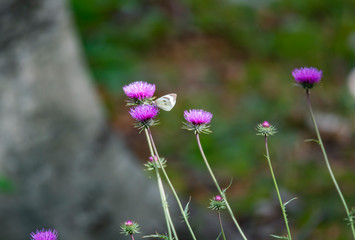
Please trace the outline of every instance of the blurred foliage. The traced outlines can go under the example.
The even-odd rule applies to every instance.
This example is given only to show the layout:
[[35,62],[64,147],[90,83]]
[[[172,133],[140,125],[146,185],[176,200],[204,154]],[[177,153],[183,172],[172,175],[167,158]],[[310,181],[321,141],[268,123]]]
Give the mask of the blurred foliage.
[[11,180],[5,177],[0,175],[0,192],[7,193],[13,193],[15,189],[14,184]]
[[271,157],[277,174],[279,185],[283,188],[285,201],[297,195],[298,200],[289,205],[289,217],[295,233],[301,239],[349,239],[350,231],[345,225],[344,212],[324,164],[320,150],[315,143],[304,143],[305,139],[314,138],[315,134],[309,121],[303,90],[293,86],[291,72],[295,67],[312,66],[322,69],[324,77],[321,86],[312,91],[313,108],[338,116],[349,128],[345,134],[336,131],[325,135],[324,139],[339,182],[350,204],[355,205],[355,181],[352,170],[355,166],[354,136],[355,116],[355,100],[349,94],[346,81],[347,75],[355,63],[355,5],[353,0],[300,0],[296,1],[258,0],[102,0],[71,0],[72,7],[88,63],[113,125],[124,135],[130,144],[145,161],[148,153],[144,137],[131,127],[132,121],[124,104],[122,86],[137,80],[146,81],[157,84],[157,96],[173,92],[178,94],[177,106],[170,112],[160,112],[161,125],[153,129],[161,154],[168,159],[168,169],[179,191],[191,196],[196,201],[208,207],[208,199],[216,192],[208,177],[192,133],[181,130],[182,111],[191,108],[202,108],[214,113],[212,128],[213,133],[201,138],[207,156],[223,185],[227,186],[231,177],[235,180],[229,193],[239,217],[246,224],[254,218],[260,218],[258,206],[276,196],[264,156],[263,139],[255,134],[255,125],[267,119],[278,127],[279,133],[270,138]]

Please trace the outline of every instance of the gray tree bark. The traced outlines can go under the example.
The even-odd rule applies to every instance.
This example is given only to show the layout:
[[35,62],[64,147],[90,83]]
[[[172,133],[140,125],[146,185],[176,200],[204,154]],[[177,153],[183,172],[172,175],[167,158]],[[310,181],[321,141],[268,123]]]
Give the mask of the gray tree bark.
[[143,232],[150,233],[155,230],[161,230],[162,211],[157,187],[154,181],[149,181],[134,157],[125,147],[121,139],[113,134],[107,126],[103,112],[94,90],[90,83],[90,77],[80,53],[77,41],[66,2],[61,0],[1,0],[0,5],[0,175],[5,176],[14,183],[14,191],[10,193],[0,193],[0,239],[19,240],[28,239],[31,232],[37,229],[52,227],[57,229],[61,239],[89,240],[94,239],[123,239],[119,234],[119,225],[127,219],[135,220],[141,223]]

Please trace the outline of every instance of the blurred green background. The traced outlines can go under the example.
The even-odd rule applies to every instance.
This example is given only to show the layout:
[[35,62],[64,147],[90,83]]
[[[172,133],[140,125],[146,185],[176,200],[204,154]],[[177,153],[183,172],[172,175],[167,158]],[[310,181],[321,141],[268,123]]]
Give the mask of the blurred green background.
[[255,125],[266,119],[277,126],[279,133],[269,139],[269,145],[276,175],[285,201],[294,197],[299,199],[289,205],[288,212],[293,234],[299,239],[350,239],[350,228],[346,226],[345,213],[326,168],[319,146],[303,140],[316,137],[309,118],[304,91],[293,84],[291,72],[296,67],[313,66],[323,70],[323,81],[311,93],[313,106],[320,114],[318,118],[330,159],[339,183],[350,206],[355,206],[355,102],[354,97],[350,95],[347,82],[348,74],[355,65],[355,2],[351,0],[300,0],[296,1],[218,0],[71,0],[72,9],[89,67],[111,124],[126,140],[128,144],[142,158],[142,170],[148,155],[145,137],[132,127],[132,120],[124,103],[125,97],[121,87],[134,81],[146,81],[157,85],[157,97],[172,92],[178,93],[177,104],[171,112],[161,112],[159,116],[161,124],[153,130],[160,153],[168,159],[168,171],[179,192],[189,196],[202,207],[208,206],[208,201],[216,192],[201,159],[193,134],[181,129],[184,109],[202,108],[214,114],[211,128],[214,133],[201,137],[206,154],[222,185],[227,186],[233,177],[233,185],[228,193],[237,217],[244,227],[254,228],[253,239],[261,238],[257,229],[268,224],[274,227],[270,233],[277,234],[285,233],[280,211],[264,153],[263,138],[255,135]]

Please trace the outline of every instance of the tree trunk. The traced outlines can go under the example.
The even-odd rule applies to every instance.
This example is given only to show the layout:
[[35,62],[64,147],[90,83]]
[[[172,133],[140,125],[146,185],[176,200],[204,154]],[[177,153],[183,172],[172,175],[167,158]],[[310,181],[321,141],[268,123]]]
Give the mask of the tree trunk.
[[89,240],[94,239],[123,239],[119,235],[119,225],[127,219],[138,221],[142,226],[142,231],[147,234],[161,229],[160,224],[163,216],[157,187],[154,181],[148,181],[141,166],[125,147],[121,139],[113,134],[107,126],[103,112],[90,81],[90,77],[80,53],[77,41],[66,2],[61,0],[1,0],[0,6],[0,176],[5,177],[13,183],[13,190],[7,193],[0,191],[0,239],[28,239],[31,231],[50,227],[58,230],[61,239]]

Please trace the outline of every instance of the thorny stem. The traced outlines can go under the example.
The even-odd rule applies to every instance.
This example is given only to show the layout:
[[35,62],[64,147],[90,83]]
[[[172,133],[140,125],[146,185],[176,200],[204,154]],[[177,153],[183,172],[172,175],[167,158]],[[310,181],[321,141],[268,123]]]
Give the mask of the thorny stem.
[[[164,175],[175,197],[182,215],[187,226],[193,239],[196,240],[195,234],[194,233],[191,227],[187,217],[185,213],[180,200],[167,174],[162,163],[161,162],[160,157],[153,139],[150,129],[148,129],[148,134],[150,138],[150,142],[151,142],[160,167],[163,172]],[[154,157],[153,158],[154,160]]]
[[354,240],[355,238],[355,232],[354,221],[352,217],[350,215],[349,209],[344,198],[341,190],[336,180],[332,170],[322,141],[315,118],[312,108],[310,100],[310,96],[309,89],[307,89],[306,92],[307,98],[307,102],[316,133],[318,140],[318,142],[320,146],[329,172],[331,176],[332,180],[339,195],[343,204],[349,220],[353,235]]
[[225,201],[227,209],[234,223],[244,240],[248,240],[247,239],[239,225],[228,202],[225,194],[220,187],[212,171],[205,155],[199,139],[199,134],[197,133],[196,135],[198,146],[204,161],[207,168],[218,190],[220,194],[223,198]]
[[289,227],[287,218],[284,205],[283,204],[279,190],[273,170],[271,162],[269,153],[267,140],[267,136],[265,134],[265,142],[266,154],[266,158],[267,158],[270,169],[270,170],[272,177],[276,190],[280,204],[284,219],[288,234],[288,239],[291,240],[292,240],[291,233]]
[[[163,208],[166,221],[169,238],[170,239],[172,239],[172,235],[171,230],[172,229],[175,239],[178,240],[177,234],[176,233],[173,222],[172,222],[168,207],[168,206],[164,189],[162,182],[157,166],[155,166],[155,170],[158,182],[159,191],[161,198]],[[154,154],[152,146],[147,129],[145,129],[145,131],[151,155],[154,161]]]
[[226,239],[223,227],[221,218],[220,211],[218,211],[218,217],[221,230],[222,234],[224,240],[226,240]]

